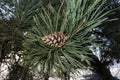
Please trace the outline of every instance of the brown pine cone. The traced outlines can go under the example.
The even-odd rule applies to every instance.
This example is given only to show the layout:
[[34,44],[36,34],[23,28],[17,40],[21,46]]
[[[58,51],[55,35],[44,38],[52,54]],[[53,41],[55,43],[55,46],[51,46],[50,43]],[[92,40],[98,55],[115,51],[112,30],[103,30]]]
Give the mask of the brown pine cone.
[[56,32],[54,33],[43,37],[42,39],[44,42],[46,44],[57,48],[58,47],[62,47],[65,43],[66,39],[65,35],[61,32]]

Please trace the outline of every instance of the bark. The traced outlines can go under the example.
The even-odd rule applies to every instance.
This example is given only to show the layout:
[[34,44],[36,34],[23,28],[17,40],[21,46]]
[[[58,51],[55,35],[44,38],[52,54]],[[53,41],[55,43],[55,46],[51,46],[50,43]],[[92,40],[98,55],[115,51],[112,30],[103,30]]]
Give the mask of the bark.
[[66,71],[64,74],[63,72],[64,78],[63,80],[70,80],[70,77],[68,73]]
[[44,80],[48,80],[50,79],[46,77],[45,79],[44,77]]
[[44,80],[49,80],[49,76],[50,75],[46,74]]
[[99,75],[102,79],[103,80],[114,80],[114,78],[111,73],[109,69],[110,68],[106,68],[108,67],[103,63],[99,61],[96,57],[93,57],[93,62],[91,62],[91,66],[92,66],[94,72]]

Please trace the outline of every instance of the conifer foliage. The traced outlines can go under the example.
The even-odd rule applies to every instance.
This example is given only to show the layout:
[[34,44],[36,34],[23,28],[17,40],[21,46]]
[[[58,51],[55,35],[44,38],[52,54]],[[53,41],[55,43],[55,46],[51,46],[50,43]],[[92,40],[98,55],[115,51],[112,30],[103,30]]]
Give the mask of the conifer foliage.
[[88,55],[92,54],[88,46],[94,41],[94,37],[90,35],[90,33],[89,32],[94,28],[108,21],[108,19],[107,17],[110,12],[111,11],[105,12],[105,8],[106,0],[62,0],[60,5],[59,8],[54,8],[50,3],[46,6],[43,6],[41,10],[38,12],[36,14],[33,18],[34,22],[35,22],[33,27],[31,31],[28,31],[26,35],[26,39],[23,45],[24,45],[25,50],[24,53],[24,58],[26,62],[26,64],[35,69],[39,69],[38,71],[44,75],[42,76],[51,76],[53,72],[57,74],[61,73],[70,72],[75,69],[82,68],[86,67],[83,65],[85,64],[89,64],[89,62],[91,59]]

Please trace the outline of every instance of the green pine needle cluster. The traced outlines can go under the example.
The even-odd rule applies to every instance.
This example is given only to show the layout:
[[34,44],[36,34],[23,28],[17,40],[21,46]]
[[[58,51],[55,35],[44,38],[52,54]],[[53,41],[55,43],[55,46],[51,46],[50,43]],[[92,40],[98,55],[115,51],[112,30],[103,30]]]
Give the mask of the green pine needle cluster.
[[[84,68],[86,64],[90,64],[91,59],[88,55],[92,54],[92,52],[90,51],[88,46],[94,41],[94,37],[90,35],[90,33],[88,32],[92,31],[92,29],[108,21],[108,14],[112,11],[109,11],[105,12],[106,6],[105,8],[106,0],[62,0],[61,3],[61,4],[58,9],[56,9],[50,4],[44,7],[42,7],[41,11],[37,13],[36,14],[33,18],[34,22],[34,26],[31,31],[27,32],[26,37],[25,43],[23,44],[25,48],[25,56],[26,64],[33,68],[38,68],[39,66],[39,71],[44,74],[42,75],[47,75],[51,76],[51,73],[55,71],[56,73],[57,71],[62,73],[69,72],[73,69]],[[46,36],[47,35],[52,34],[55,32],[61,32],[66,36],[68,36],[68,38],[64,46],[63,46],[59,48],[55,48],[47,45],[42,41],[42,37]]]

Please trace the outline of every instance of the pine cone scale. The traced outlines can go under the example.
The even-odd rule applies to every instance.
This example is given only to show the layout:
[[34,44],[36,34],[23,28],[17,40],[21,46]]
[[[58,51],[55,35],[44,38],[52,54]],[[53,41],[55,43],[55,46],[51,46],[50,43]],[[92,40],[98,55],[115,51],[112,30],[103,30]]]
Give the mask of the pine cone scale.
[[58,47],[62,47],[65,43],[66,39],[64,34],[60,32],[55,32],[55,33],[48,35],[42,38],[43,42],[46,44],[57,48]]

